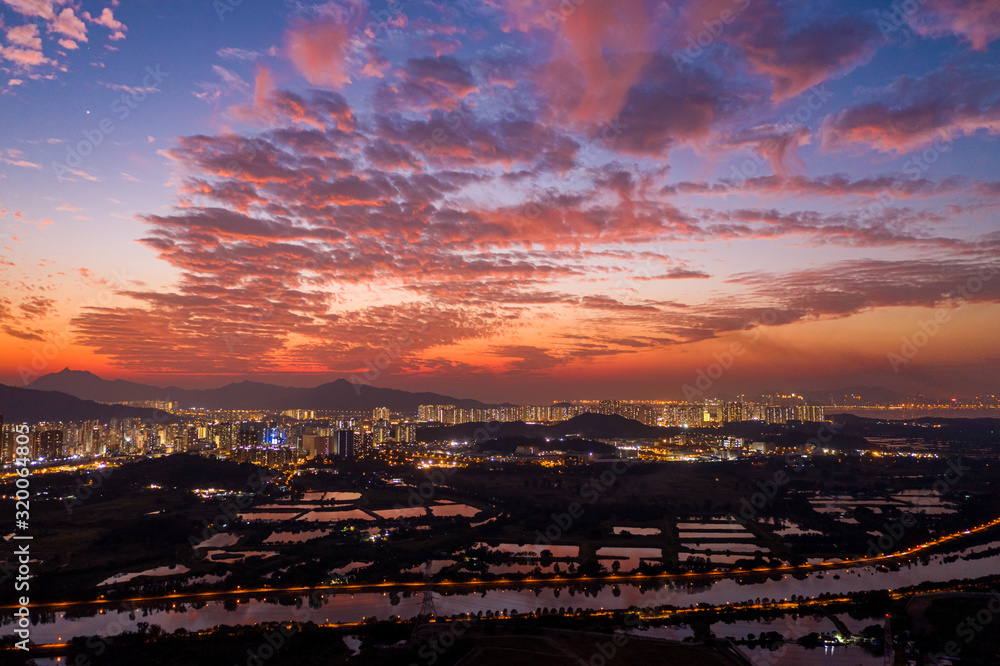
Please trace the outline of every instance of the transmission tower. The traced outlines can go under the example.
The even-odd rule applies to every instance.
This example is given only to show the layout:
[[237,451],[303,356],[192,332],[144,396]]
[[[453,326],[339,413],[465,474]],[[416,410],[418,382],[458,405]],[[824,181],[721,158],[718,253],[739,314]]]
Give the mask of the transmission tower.
[[414,621],[414,627],[409,641],[414,645],[421,642],[429,633],[433,633],[434,627],[430,622],[437,614],[434,602],[434,597],[432,589],[432,584],[431,561],[425,563],[423,574],[424,585],[423,596],[420,610]]
[[431,567],[431,561],[425,563],[423,575],[424,583],[424,589],[422,603],[419,616],[430,618],[437,615],[434,603],[434,597],[431,585],[432,580]]

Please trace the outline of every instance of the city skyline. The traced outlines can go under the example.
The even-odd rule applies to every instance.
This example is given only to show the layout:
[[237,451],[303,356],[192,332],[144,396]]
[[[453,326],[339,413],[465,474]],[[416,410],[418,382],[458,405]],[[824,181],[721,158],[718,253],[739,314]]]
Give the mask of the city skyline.
[[995,394],[1000,361],[993,334],[1000,322],[996,167],[1000,162],[1000,9],[993,4],[930,0],[916,5],[714,2],[387,3],[356,0],[259,6],[227,0],[158,9],[88,2],[2,1],[0,172],[0,383],[19,386],[66,367],[158,386],[215,387],[245,379],[306,388],[339,378],[377,386],[523,404],[549,397],[684,398],[687,385],[709,396],[873,386],[939,398]]

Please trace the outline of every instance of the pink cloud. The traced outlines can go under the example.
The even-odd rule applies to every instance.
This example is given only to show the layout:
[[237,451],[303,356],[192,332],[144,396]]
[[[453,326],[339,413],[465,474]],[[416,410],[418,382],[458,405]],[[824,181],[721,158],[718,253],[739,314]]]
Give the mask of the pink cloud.
[[739,40],[752,67],[772,80],[773,99],[779,101],[791,98],[839,73],[843,73],[870,59],[875,51],[875,40],[880,36],[874,25],[857,18],[846,18],[815,23],[793,32],[787,29],[783,19],[775,18],[745,32]]
[[763,157],[769,160],[775,175],[782,177],[789,175],[791,171],[804,169],[805,165],[799,154],[798,147],[809,143],[810,133],[808,129],[798,126],[762,125],[740,132],[726,141],[727,145],[750,148]]
[[564,20],[564,34],[570,46],[570,51],[583,76],[584,84],[581,97],[573,111],[574,118],[599,122],[610,120],[621,110],[629,90],[636,81],[640,72],[651,56],[650,46],[645,28],[649,22],[641,0],[590,0],[579,5]]
[[87,42],[86,26],[82,20],[75,16],[73,9],[66,7],[62,11],[50,25],[50,29],[76,41]]
[[41,50],[42,46],[38,26],[34,24],[25,24],[27,25],[13,27],[7,30],[6,36],[9,41],[14,44],[32,50]]
[[18,12],[26,16],[35,16],[50,20],[55,18],[55,13],[54,8],[59,5],[65,3],[61,0],[5,0],[5,3]]
[[91,22],[108,28],[111,32],[110,39],[114,41],[126,38],[124,33],[129,29],[122,22],[114,18],[112,8],[104,8],[101,13],[95,18],[89,12],[85,12],[81,15]]
[[976,51],[985,51],[988,45],[1000,37],[1000,0],[927,0],[925,4],[909,18],[909,22],[919,34],[936,37],[954,34],[968,41]]
[[41,51],[21,49],[9,46],[0,49],[0,53],[5,59],[26,67],[41,65],[52,61],[45,57]]
[[945,144],[955,138],[973,135],[981,131],[990,134],[1000,134],[1000,101],[995,82],[995,70],[948,65],[922,78],[899,77],[873,101],[847,108],[825,119],[820,130],[823,145],[828,148],[853,144],[867,145],[881,152],[909,152],[937,144]]
[[286,53],[300,73],[312,84],[340,88],[352,81],[347,72],[347,57],[346,52],[349,41],[347,26],[332,20],[321,20],[316,22],[302,23],[286,32]]

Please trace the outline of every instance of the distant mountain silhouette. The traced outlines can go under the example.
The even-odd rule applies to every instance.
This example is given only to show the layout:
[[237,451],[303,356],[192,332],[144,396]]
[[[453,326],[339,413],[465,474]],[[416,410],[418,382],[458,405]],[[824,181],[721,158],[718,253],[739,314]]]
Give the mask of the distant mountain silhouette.
[[118,405],[106,405],[87,400],[83,400],[67,393],[52,391],[43,391],[0,384],[0,409],[5,423],[36,423],[44,421],[73,421],[98,420],[105,421],[112,418],[137,418],[152,419],[167,422],[174,418],[169,414],[160,410],[136,408]]
[[809,391],[802,393],[810,403],[831,405],[885,403],[898,403],[908,397],[885,387],[877,386],[856,386],[819,391]]
[[164,391],[170,392],[178,389],[173,388],[163,389],[122,380],[105,380],[88,371],[76,371],[66,368],[60,372],[43,375],[27,385],[27,388],[49,391],[61,391],[85,400],[92,400],[102,402],[115,402],[141,400],[157,400]]
[[461,440],[469,440],[474,438],[478,441],[522,437],[535,438],[555,438],[575,436],[586,439],[630,438],[655,438],[668,437],[677,433],[680,429],[648,426],[638,421],[615,415],[608,415],[593,413],[585,413],[568,420],[549,425],[528,424],[522,421],[485,423],[477,422],[448,426],[429,427],[419,429],[418,435],[427,439],[444,441],[452,439]]
[[173,386],[162,388],[120,380],[106,380],[88,371],[74,371],[67,368],[60,372],[43,375],[27,386],[32,389],[63,392],[80,398],[104,402],[115,402],[141,400],[168,400],[185,407],[202,407],[212,409],[265,409],[270,410],[303,409],[351,411],[370,410],[376,407],[387,407],[393,411],[412,412],[421,404],[448,404],[467,409],[492,406],[475,400],[456,398],[428,392],[416,393],[352,383],[343,378],[311,388],[287,387],[251,381],[240,382],[213,389],[184,389]]

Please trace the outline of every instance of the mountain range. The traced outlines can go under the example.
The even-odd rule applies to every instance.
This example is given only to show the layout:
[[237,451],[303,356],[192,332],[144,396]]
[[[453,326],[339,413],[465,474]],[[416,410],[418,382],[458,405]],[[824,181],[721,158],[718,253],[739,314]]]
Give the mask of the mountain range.
[[462,399],[429,392],[417,393],[353,383],[340,379],[311,388],[288,387],[251,381],[243,381],[212,389],[184,389],[174,386],[164,388],[121,380],[106,380],[88,371],[77,371],[67,368],[59,372],[43,375],[29,384],[26,388],[45,391],[57,391],[86,400],[109,403],[118,402],[159,400],[172,402],[182,407],[200,407],[210,409],[259,409],[274,410],[297,409],[349,411],[364,411],[383,406],[398,412],[415,412],[420,404],[447,404],[466,409],[492,406],[472,399]]
[[[362,412],[385,406],[394,412],[413,413],[422,404],[447,404],[466,409],[497,406],[477,401],[428,392],[411,392],[352,383],[342,378],[310,388],[289,387],[252,381],[242,381],[211,389],[185,389],[174,386],[162,387],[121,380],[106,380],[90,372],[67,369],[41,376],[24,388],[0,385],[0,410],[7,421],[80,420],[133,416],[164,418],[160,412],[107,404],[130,401],[169,401],[180,407],[198,407],[210,409],[259,409],[273,411],[300,409]],[[881,387],[853,387],[805,394],[811,402],[822,404],[874,401],[895,401],[901,395]],[[524,424],[510,423],[491,436],[563,436],[578,434],[573,429],[539,433]],[[615,429],[617,436],[634,437],[656,437],[652,432],[624,432],[620,422]],[[479,424],[456,425],[455,436],[470,436]]]
[[139,418],[167,422],[174,419],[169,413],[154,409],[139,408],[120,405],[108,405],[76,397],[63,392],[34,390],[0,384],[0,410],[4,423],[71,422],[94,420],[106,421],[112,418]]

